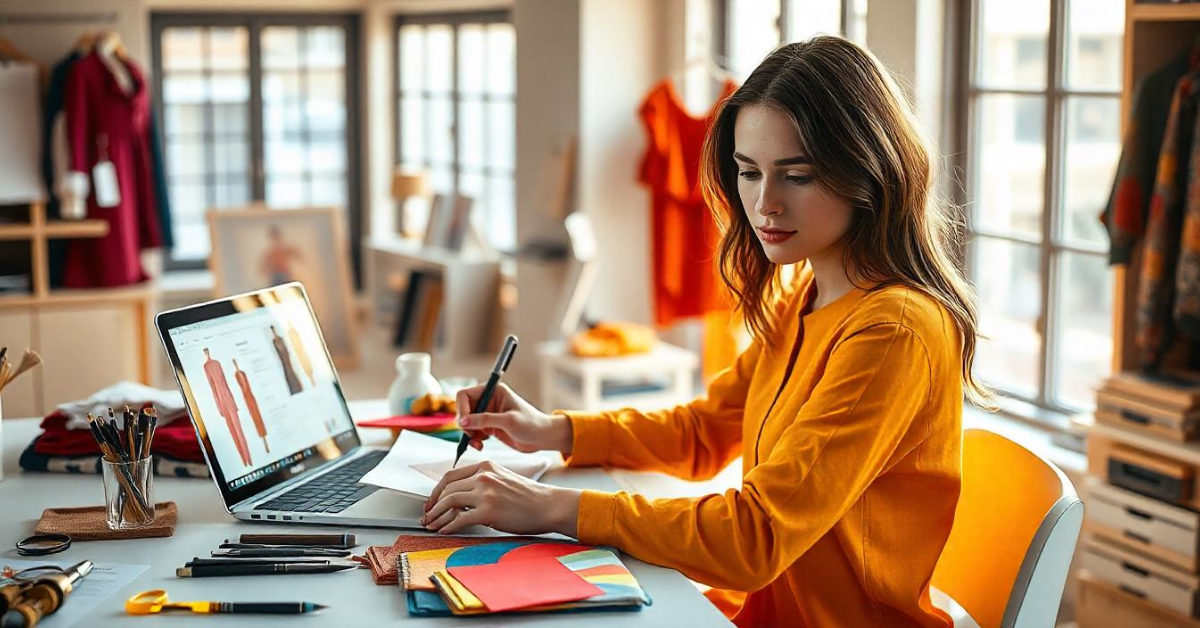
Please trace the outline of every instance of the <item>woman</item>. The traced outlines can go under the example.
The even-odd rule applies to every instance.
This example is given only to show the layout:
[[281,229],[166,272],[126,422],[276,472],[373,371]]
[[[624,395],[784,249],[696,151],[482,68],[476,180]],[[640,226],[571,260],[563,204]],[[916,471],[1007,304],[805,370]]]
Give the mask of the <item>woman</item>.
[[[947,254],[957,245],[950,207],[934,202],[931,157],[894,82],[870,53],[841,38],[820,37],[774,51],[721,108],[705,146],[705,192],[722,221],[719,267],[753,333],[754,343],[695,402],[661,412],[542,413],[506,388],[496,395],[488,411],[459,419],[476,446],[492,435],[522,451],[557,450],[574,466],[598,464],[669,472],[690,479],[710,478],[740,454],[745,469],[741,489],[695,499],[649,500],[639,496],[548,487],[487,463],[451,471],[427,502],[426,527],[448,534],[475,522],[513,533],[560,532],[590,544],[610,545],[716,588],[707,595],[738,625],[875,626],[944,626],[949,618],[930,604],[928,583],[950,531],[960,487],[961,414],[964,392],[981,399],[986,393],[971,375],[977,321],[971,292]],[[781,267],[797,264],[796,281],[783,286]],[[459,394],[459,408],[471,407],[479,388]]]

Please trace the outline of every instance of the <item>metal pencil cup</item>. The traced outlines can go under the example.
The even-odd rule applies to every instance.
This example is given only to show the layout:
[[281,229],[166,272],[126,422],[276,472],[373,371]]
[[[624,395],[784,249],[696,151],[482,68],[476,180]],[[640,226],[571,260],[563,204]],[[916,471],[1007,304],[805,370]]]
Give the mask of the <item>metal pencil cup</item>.
[[153,477],[152,456],[140,460],[127,463],[114,463],[105,459],[101,459],[106,505],[106,520],[109,528],[115,530],[144,528],[153,524],[155,517],[153,495]]

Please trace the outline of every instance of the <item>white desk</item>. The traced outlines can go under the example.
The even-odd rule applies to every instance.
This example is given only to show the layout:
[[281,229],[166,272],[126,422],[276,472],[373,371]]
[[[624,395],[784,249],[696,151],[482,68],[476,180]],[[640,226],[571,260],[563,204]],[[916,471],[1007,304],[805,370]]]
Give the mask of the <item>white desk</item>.
[[[245,532],[295,531],[319,531],[323,528],[239,522],[225,512],[212,479],[186,479],[155,477],[154,500],[177,502],[180,521],[172,538],[79,542],[54,558],[100,562],[151,565],[147,571],[96,609],[91,626],[161,626],[172,622],[194,626],[221,623],[230,626],[295,626],[382,627],[401,622],[416,626],[486,625],[491,626],[612,626],[727,626],[732,625],[680,573],[624,556],[624,560],[654,600],[653,605],[637,612],[611,613],[534,614],[470,618],[413,618],[408,615],[405,597],[398,587],[376,586],[366,569],[331,574],[185,579],[176,578],[173,571],[193,557],[204,557],[226,538],[232,539]],[[18,455],[37,433],[38,419],[9,420],[3,426],[5,478],[0,484],[0,565],[5,559],[38,560],[16,554],[14,543],[31,533],[44,508],[103,504],[101,477],[22,472],[18,466]],[[237,618],[135,618],[124,615],[123,602],[137,591],[164,588],[174,600],[260,601],[265,600],[310,601],[332,606],[318,614],[299,616],[241,616]],[[550,471],[544,480],[557,485],[617,491],[617,486],[602,469],[557,470]],[[397,534],[420,532],[364,528],[348,528],[358,535],[360,554],[367,545],[390,545]],[[351,403],[352,414],[362,417],[378,417],[382,402]],[[388,439],[386,430],[360,430],[364,440],[374,444]]]

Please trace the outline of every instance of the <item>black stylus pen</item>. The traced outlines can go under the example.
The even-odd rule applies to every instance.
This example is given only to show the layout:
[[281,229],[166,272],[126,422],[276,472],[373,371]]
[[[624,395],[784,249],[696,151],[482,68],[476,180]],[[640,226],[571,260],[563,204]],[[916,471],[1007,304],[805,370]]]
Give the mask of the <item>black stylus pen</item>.
[[[498,357],[483,391],[472,413],[480,413],[486,411],[495,388],[498,384],[503,373],[507,370],[517,347],[518,341],[516,336],[508,335]],[[456,456],[452,468],[456,467],[457,463],[468,447],[470,440],[468,433],[464,431],[458,444]]]
[[351,569],[355,569],[358,565],[332,564],[282,563],[267,564],[209,565],[196,565],[189,567],[181,567],[176,570],[177,577],[185,578],[260,575],[320,573],[329,573]]

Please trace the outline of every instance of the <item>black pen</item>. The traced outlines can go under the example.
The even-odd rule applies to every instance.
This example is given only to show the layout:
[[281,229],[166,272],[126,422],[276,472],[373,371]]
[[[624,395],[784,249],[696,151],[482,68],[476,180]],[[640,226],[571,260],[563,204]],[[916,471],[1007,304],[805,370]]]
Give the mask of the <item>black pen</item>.
[[259,575],[332,573],[357,568],[358,564],[332,564],[282,563],[214,565],[201,564],[190,567],[182,567],[175,570],[178,578],[187,578],[238,576]]
[[335,559],[340,562],[336,563],[327,558],[315,557],[273,558],[218,557],[207,558],[195,557],[186,563],[184,567],[193,567],[199,565],[214,565],[218,566],[241,565],[299,564],[327,565],[332,564],[342,564],[346,559]]
[[[500,380],[502,374],[507,370],[517,347],[518,341],[516,336],[508,335],[498,357],[483,391],[472,413],[480,413],[486,411],[492,395]],[[469,434],[464,430],[457,447],[456,456],[452,468],[456,467],[457,463],[468,447],[470,440]]]
[[212,602],[209,613],[249,613],[272,614],[304,614],[325,609],[328,606],[307,602]]
[[347,558],[353,553],[349,550],[341,550],[330,548],[287,548],[260,547],[256,548],[229,548],[213,551],[212,556],[223,556],[253,558],[298,557],[330,557]]

